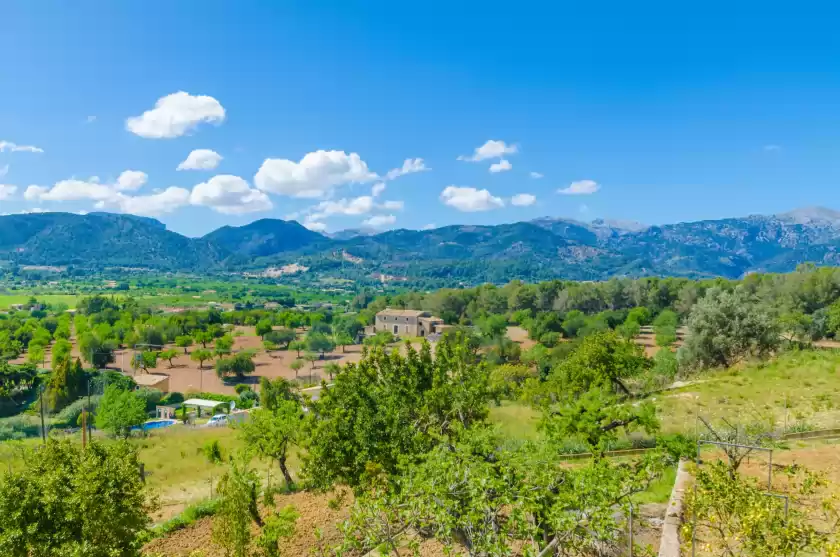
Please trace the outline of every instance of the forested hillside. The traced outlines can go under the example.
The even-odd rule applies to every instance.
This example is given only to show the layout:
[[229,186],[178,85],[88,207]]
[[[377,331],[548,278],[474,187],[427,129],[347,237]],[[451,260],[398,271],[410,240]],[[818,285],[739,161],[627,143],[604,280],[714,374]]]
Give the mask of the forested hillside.
[[241,227],[223,227],[199,239],[183,237],[154,220],[126,215],[48,213],[0,217],[0,259],[23,265],[71,265],[82,268],[125,266],[162,270],[213,271],[225,272],[256,271],[270,266],[297,263],[309,268],[309,274],[360,280],[380,275],[435,286],[504,283],[515,278],[532,282],[557,278],[576,280],[602,280],[617,276],[670,276],[739,278],[750,272],[788,272],[804,261],[826,266],[840,264],[840,219],[834,211],[816,208],[772,216],[754,216],[646,227],[642,225],[599,220],[588,223],[552,218],[492,226],[456,225],[421,231],[400,229],[376,234],[337,233],[330,237],[309,230],[294,221],[263,219]]

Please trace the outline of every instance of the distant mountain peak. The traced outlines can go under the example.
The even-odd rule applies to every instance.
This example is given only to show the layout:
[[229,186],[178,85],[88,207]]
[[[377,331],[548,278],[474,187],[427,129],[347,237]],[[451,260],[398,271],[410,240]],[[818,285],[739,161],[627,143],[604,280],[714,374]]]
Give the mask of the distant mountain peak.
[[840,212],[828,208],[816,206],[795,209],[788,212],[775,215],[779,220],[796,224],[830,224],[840,226]]
[[589,225],[595,227],[605,227],[622,231],[631,232],[638,232],[649,228],[649,226],[637,221],[617,219],[599,219],[601,218],[590,221]]

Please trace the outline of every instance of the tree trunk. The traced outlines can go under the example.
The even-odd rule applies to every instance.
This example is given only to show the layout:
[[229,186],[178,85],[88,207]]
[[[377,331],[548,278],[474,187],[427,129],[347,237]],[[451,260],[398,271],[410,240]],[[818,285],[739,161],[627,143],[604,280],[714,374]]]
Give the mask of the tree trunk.
[[287,488],[287,491],[290,491],[293,485],[293,481],[289,471],[287,467],[286,468],[285,458],[281,458],[283,459],[278,459],[278,463],[285,480]]

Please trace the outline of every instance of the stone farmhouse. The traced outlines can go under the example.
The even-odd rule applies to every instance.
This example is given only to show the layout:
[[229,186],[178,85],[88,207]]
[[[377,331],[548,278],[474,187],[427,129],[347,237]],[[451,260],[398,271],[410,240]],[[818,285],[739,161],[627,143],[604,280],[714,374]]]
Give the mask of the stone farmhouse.
[[386,308],[376,314],[374,324],[370,333],[375,333],[381,331],[389,331],[396,335],[406,337],[424,337],[430,334],[440,333],[447,327],[441,318],[433,316],[430,312],[417,310],[406,310]]

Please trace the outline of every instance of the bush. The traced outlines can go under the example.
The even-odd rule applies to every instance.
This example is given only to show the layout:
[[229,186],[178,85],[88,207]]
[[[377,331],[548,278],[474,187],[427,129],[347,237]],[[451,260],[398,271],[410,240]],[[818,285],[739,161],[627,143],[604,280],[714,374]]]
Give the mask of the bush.
[[[81,414],[84,408],[88,405],[88,401],[87,397],[83,397],[70,404],[60,411],[55,417],[55,421],[56,425],[61,425],[71,427],[76,425]],[[90,398],[90,411],[95,412],[99,405],[101,399],[101,395],[92,395]]]
[[246,384],[236,384],[234,388],[235,392],[239,395],[246,391],[250,391],[252,390],[250,386]]
[[216,514],[219,504],[219,499],[211,499],[196,503],[188,507],[180,514],[152,529],[143,532],[139,538],[139,542],[144,544],[153,539],[166,536],[176,531],[187,527],[204,517],[212,516]]
[[145,387],[136,390],[135,394],[140,397],[145,401],[146,412],[154,410],[156,406],[160,404],[163,398],[163,392],[156,389]]
[[106,386],[114,385],[123,390],[131,390],[137,387],[136,383],[132,378],[121,373],[109,370],[100,372],[92,376],[91,381],[91,392],[99,393],[103,393]]
[[0,441],[17,440],[23,439],[29,437],[34,437],[40,435],[40,421],[38,417],[32,416],[22,416],[24,415],[0,419]]
[[163,397],[160,401],[159,405],[173,405],[181,403],[185,400],[185,396],[179,392],[170,392]]
[[208,461],[212,464],[217,464],[222,462],[223,460],[222,450],[218,440],[211,440],[206,443],[203,448],[203,452]]

